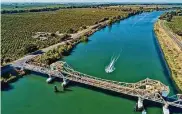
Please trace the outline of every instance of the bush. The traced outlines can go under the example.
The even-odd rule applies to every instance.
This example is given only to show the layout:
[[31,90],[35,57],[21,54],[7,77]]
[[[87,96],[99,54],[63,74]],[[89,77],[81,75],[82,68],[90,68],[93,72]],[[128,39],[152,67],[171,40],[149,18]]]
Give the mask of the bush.
[[24,54],[25,52],[25,54],[33,52],[37,50],[38,48],[36,44],[29,44],[25,46]]
[[66,33],[72,34],[76,32],[76,30],[72,28],[71,28],[69,29],[68,29]]
[[81,38],[81,42],[88,42],[88,37],[86,36],[82,36]]
[[113,22],[113,19],[109,19],[108,23],[110,26]]

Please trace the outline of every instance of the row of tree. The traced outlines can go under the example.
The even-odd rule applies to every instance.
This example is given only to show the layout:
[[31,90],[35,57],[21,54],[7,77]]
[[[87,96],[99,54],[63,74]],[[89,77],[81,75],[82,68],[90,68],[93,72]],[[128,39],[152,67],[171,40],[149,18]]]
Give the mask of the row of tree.
[[50,50],[47,52],[35,58],[34,58],[28,62],[35,64],[40,64],[38,63],[49,65],[54,62],[55,62],[65,56],[68,56],[76,45],[80,42],[86,42],[88,41],[88,37],[84,36],[83,36],[79,39],[75,39],[71,41],[67,42],[63,45],[61,45],[51,50]]
[[177,11],[173,11],[167,12],[160,16],[160,20],[161,19],[165,20],[169,22],[172,20],[173,16],[182,16],[182,10],[175,10]]
[[17,13],[32,12],[36,12],[51,11],[55,11],[61,9],[65,9],[80,8],[96,8],[107,7],[113,5],[117,5],[115,4],[96,4],[84,5],[80,5],[82,4],[78,5],[71,4],[69,5],[64,6],[46,7],[40,8],[26,9],[27,8],[23,9],[18,9],[18,6],[15,7],[17,8],[10,10],[1,10],[1,14],[8,14]]

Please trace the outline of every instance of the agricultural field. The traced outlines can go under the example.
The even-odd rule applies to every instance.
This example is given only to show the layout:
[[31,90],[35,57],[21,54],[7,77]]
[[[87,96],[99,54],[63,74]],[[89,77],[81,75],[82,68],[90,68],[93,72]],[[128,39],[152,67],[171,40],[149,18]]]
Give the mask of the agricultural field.
[[61,33],[66,33],[68,30],[73,29],[76,31],[80,29],[80,27],[92,25],[106,17],[114,17],[119,15],[127,17],[128,13],[129,12],[117,11],[110,10],[91,8],[84,8],[78,9],[65,9],[59,10],[52,12],[46,12],[28,13],[6,14],[2,14],[1,21],[2,19],[1,28],[2,26],[1,33],[2,48],[1,50],[2,54],[1,56],[2,60],[6,62],[10,62],[19,58],[23,56],[28,53],[24,50],[28,45],[33,44],[39,49],[55,44],[61,41],[59,37],[54,37],[48,40],[41,40],[33,38],[31,37],[37,32],[45,32],[54,33],[58,31]]
[[46,8],[61,7],[65,7],[69,5],[58,4],[48,3],[2,3],[1,5],[1,9],[4,10],[24,10],[35,9]]
[[182,67],[182,52],[178,46],[176,44],[168,35],[165,30],[161,27],[160,22],[162,20],[159,20],[155,25],[155,32],[159,41],[161,47],[164,53],[165,58],[169,66],[171,71],[172,77],[174,80],[180,91],[182,91],[182,69],[181,71]]
[[181,36],[181,41],[182,39],[182,16],[174,16],[171,21],[166,23],[167,25],[172,31],[180,36]]

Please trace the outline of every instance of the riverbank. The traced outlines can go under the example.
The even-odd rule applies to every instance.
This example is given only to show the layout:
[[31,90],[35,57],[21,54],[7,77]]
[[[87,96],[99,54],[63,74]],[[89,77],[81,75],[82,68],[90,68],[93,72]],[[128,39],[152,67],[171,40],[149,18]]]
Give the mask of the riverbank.
[[[75,47],[75,46],[81,42],[86,42],[88,41],[88,37],[97,31],[107,26],[111,26],[111,24],[116,23],[114,22],[119,21],[130,17],[137,14],[142,13],[139,11],[134,12],[130,13],[126,16],[120,16],[109,18],[104,21],[98,23],[88,27],[86,29],[76,32],[78,33],[70,34],[69,40],[63,41],[54,45],[48,47],[37,51],[24,57],[17,60],[7,65],[13,64],[15,66],[20,66],[24,64],[26,62],[30,64],[33,64],[43,66],[47,66],[56,61],[64,57],[64,56],[68,56]],[[9,83],[13,82],[10,80],[14,80],[13,78],[9,78],[7,79],[11,81],[6,81],[4,82]],[[42,53],[37,53],[37,52],[41,52]],[[18,77],[17,75],[16,79]],[[36,53],[38,54],[33,54]]]
[[167,31],[165,31],[161,25],[161,21],[163,20],[158,20],[155,25],[154,29],[157,36],[158,40],[160,44],[166,60],[170,68],[171,72],[172,79],[173,79],[179,89],[180,93],[182,90],[182,52],[178,46],[174,41],[167,33]]
[[2,41],[2,48],[1,52],[2,54],[1,61],[1,65],[5,65],[20,58],[25,56],[26,54],[42,49],[69,39],[69,37],[62,37],[62,35],[69,36],[69,34],[73,34],[83,30],[90,26],[97,24],[104,21],[108,19],[116,18],[118,16],[125,17],[131,12],[127,11],[111,11],[103,9],[93,8],[74,8],[72,9],[65,9],[56,11],[48,12],[25,13],[9,14],[2,14],[2,37],[1,35]]
[[81,42],[87,42],[89,41],[88,38],[90,36],[97,31],[107,26],[110,26],[117,21],[119,21],[130,17],[141,13],[140,11],[136,11],[136,12],[129,13],[126,17],[119,16],[115,17],[109,19],[109,18],[104,21],[97,24],[91,26],[84,30],[77,32],[79,33],[71,34],[70,40],[62,42],[62,43],[51,46],[45,49],[43,49],[45,53],[44,53],[29,60],[28,63],[31,64],[45,66],[47,66],[66,56],[70,55],[71,51],[75,48],[75,46]]
[[1,90],[5,90],[9,88],[10,87],[10,83],[12,83],[23,77],[25,75],[26,71],[16,69],[12,67],[9,67],[9,70],[11,71],[3,73],[3,76],[2,74],[0,79],[1,85]]

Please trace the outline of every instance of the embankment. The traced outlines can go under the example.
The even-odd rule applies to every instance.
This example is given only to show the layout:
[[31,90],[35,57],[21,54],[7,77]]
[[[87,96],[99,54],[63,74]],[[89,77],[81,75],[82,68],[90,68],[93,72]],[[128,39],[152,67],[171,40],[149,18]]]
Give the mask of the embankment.
[[182,52],[175,42],[174,41],[167,33],[162,27],[160,23],[161,23],[161,20],[158,20],[155,25],[154,29],[156,34],[161,47],[164,54],[166,60],[170,68],[171,72],[172,79],[173,79],[177,86],[180,92],[182,91]]

